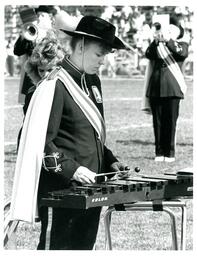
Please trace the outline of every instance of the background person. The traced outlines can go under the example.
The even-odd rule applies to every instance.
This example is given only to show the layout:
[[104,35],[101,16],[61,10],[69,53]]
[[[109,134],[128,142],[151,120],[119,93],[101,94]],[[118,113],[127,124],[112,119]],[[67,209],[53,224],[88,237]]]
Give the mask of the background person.
[[14,75],[14,58],[13,47],[13,43],[11,38],[8,42],[8,44],[6,46],[6,50],[7,54],[6,63],[7,69],[9,76],[13,77]]
[[[53,208],[52,214],[47,207],[41,207],[40,201],[42,197],[47,196],[48,192],[74,186],[78,184],[94,183],[96,174],[109,171],[114,172],[121,176],[128,173],[126,166],[117,160],[110,150],[105,145],[105,130],[101,84],[100,80],[97,74],[106,54],[111,52],[112,48],[117,49],[125,48],[124,44],[115,35],[115,27],[104,20],[93,16],[85,16],[80,21],[75,31],[64,30],[64,32],[72,36],[71,45],[72,51],[70,55],[64,58],[60,67],[50,73],[39,85],[33,95],[26,116],[21,138],[17,162],[17,168],[15,172],[15,178],[11,208],[12,218],[32,221],[35,216],[35,204],[31,203],[38,199],[39,217],[41,221],[41,231],[38,249],[65,250],[89,250],[93,249],[98,229],[101,207],[86,209]],[[22,201],[26,206],[27,211],[23,211],[20,206]],[[38,194],[34,192],[39,180]],[[43,140],[43,135],[46,126],[46,139]],[[39,165],[41,158],[44,165]],[[44,158],[42,152],[42,147],[44,151]]]
[[[25,38],[24,33],[21,33],[21,34],[16,41],[14,47],[14,53],[16,56],[20,56],[22,58],[21,63],[22,67],[27,59],[31,56],[33,50],[37,42],[44,37],[45,37],[45,33],[42,32],[49,30],[47,29],[52,29],[54,22],[54,16],[56,13],[56,9],[52,6],[42,5],[37,8],[31,9],[35,11],[35,14],[31,14],[31,17],[25,16],[23,19],[23,23],[30,22],[34,23],[35,25],[38,29],[38,37],[32,37]],[[26,94],[27,94],[29,88],[33,86],[32,82],[22,68],[21,78],[19,90],[19,101],[20,103],[24,103],[24,99]]]
[[184,94],[186,91],[186,85],[182,73],[181,68],[184,61],[188,55],[188,43],[182,41],[184,33],[183,29],[175,16],[171,16],[169,28],[167,30],[163,28],[157,31],[157,35],[146,51],[145,55],[150,60],[151,70],[147,84],[146,96],[149,101],[153,118],[153,124],[155,140],[155,155],[156,153],[155,161],[160,161],[173,162],[175,159],[175,145],[176,125],[179,114],[179,106],[180,100],[184,98]]

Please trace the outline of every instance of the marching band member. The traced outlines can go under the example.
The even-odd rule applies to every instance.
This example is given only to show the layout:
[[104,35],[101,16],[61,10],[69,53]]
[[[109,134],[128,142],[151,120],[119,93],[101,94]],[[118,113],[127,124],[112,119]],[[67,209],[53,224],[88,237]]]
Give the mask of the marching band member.
[[160,24],[156,24],[158,27],[156,37],[147,49],[145,55],[150,60],[148,68],[146,83],[145,100],[146,106],[145,110],[147,110],[148,103],[150,104],[150,108],[153,118],[153,124],[155,140],[155,155],[156,153],[155,161],[162,161],[171,162],[175,161],[175,141],[176,125],[179,114],[179,104],[181,99],[183,99],[186,91],[186,86],[181,69],[182,65],[188,54],[188,43],[183,40],[184,31],[182,27],[175,16],[171,16],[169,28],[159,28]]
[[37,212],[41,221],[41,231],[38,250],[89,250],[93,249],[98,229],[101,207],[86,209],[52,208],[52,212],[49,208],[40,205],[40,201],[48,192],[74,186],[76,184],[94,183],[96,174],[104,172],[116,172],[120,176],[129,174],[125,164],[118,161],[112,153],[105,145],[106,132],[103,111],[103,104],[101,88],[101,82],[97,74],[106,54],[113,49],[122,49],[126,48],[121,40],[115,36],[115,27],[105,20],[92,16],[84,16],[79,23],[74,31],[64,30],[62,31],[72,36],[71,43],[72,53],[65,57],[59,67],[54,69],[37,87],[31,99],[26,115],[23,127],[18,153],[12,197],[11,210],[12,219],[34,222]]
[[52,6],[42,5],[41,5],[36,8],[28,8],[24,10],[23,9],[24,16],[20,16],[24,26],[27,23],[32,23],[36,29],[35,29],[34,33],[25,33],[24,29],[23,28],[22,32],[16,41],[14,47],[14,54],[17,56],[21,57],[21,75],[19,91],[19,101],[20,103],[24,103],[28,90],[33,84],[31,80],[23,70],[23,66],[26,61],[31,55],[34,48],[39,40],[46,36],[44,33],[39,32],[41,31],[47,31],[48,29],[52,29],[54,21],[54,16],[57,12],[55,8]]

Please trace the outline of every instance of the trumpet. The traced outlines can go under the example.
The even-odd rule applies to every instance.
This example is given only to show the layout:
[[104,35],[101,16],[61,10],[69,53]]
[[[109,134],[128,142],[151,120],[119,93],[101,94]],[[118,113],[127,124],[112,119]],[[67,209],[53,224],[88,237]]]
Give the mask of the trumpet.
[[156,41],[163,42],[164,41],[163,32],[165,31],[163,31],[160,23],[158,22],[156,22],[153,24],[154,32],[153,36]]
[[159,22],[155,22],[153,25],[156,31],[161,31],[161,24]]
[[30,22],[31,23],[27,23],[23,25],[23,29],[22,33],[24,38],[30,41],[35,41],[37,39],[38,35],[38,28],[34,23]]

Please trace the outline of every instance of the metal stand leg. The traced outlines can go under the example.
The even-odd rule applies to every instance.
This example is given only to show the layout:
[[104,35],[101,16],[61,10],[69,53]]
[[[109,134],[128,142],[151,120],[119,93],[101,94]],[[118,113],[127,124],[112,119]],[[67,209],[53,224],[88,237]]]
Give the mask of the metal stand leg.
[[[171,221],[172,244],[172,249],[174,250],[178,250],[178,243],[176,227],[176,220],[174,212],[170,209],[168,208],[170,207],[174,207],[181,208],[181,241],[180,250],[185,250],[186,238],[186,205],[184,202],[178,201],[162,201],[162,205],[163,207],[161,211],[163,211],[169,214]],[[111,215],[113,211],[118,211],[113,207],[109,207],[106,211],[104,215],[105,236],[105,249],[108,250],[112,250],[112,245],[110,229],[110,225]],[[125,204],[125,211],[153,211],[153,203],[152,201],[149,201],[145,202],[139,202],[132,204]]]
[[116,210],[112,207],[109,207],[106,211],[104,217],[105,234],[105,249],[108,250],[112,250],[112,246],[111,237],[110,229],[111,215],[112,211]]
[[186,204],[184,204],[184,206],[183,204],[181,208],[182,212],[182,216],[181,223],[182,223],[181,228],[181,248],[179,249],[184,250],[186,249],[186,223],[187,217],[186,212],[187,214],[186,208]]
[[172,240],[172,246],[173,250],[178,250],[178,242],[177,238],[176,225],[176,221],[174,213],[168,208],[164,208],[163,211],[167,212],[169,215],[171,219],[171,224]]

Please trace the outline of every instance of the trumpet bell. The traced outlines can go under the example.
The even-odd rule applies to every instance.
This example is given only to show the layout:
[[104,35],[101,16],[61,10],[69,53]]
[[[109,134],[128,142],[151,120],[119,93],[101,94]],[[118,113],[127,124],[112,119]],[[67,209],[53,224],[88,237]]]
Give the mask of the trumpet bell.
[[26,23],[28,24],[24,24],[23,33],[23,37],[28,40],[31,41],[37,40],[36,39],[38,36],[38,30],[37,26],[36,26],[32,23]]

